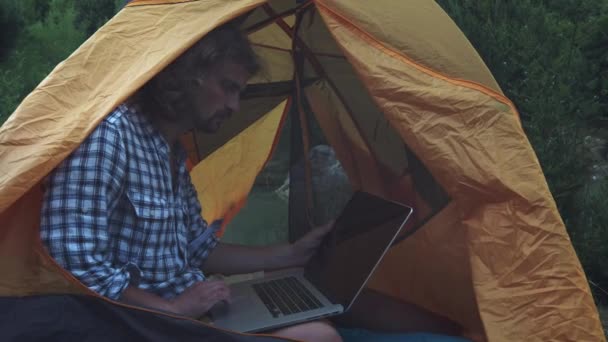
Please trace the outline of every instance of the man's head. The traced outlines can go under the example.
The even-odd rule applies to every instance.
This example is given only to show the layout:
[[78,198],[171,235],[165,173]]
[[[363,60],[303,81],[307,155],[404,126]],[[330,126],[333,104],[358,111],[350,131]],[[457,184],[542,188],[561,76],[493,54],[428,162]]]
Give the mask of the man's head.
[[230,23],[217,28],[210,32],[169,65],[143,87],[140,98],[145,109],[185,130],[196,128],[208,133],[214,133],[231,114],[239,110],[240,95],[250,77],[259,71],[259,64],[249,42],[240,30]]

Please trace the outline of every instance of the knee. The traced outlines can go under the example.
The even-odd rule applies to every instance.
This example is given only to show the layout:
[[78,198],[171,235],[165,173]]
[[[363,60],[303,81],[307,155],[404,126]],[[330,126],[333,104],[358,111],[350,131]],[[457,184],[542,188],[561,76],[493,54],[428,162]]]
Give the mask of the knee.
[[276,332],[275,335],[305,342],[342,342],[342,338],[334,327],[328,323],[323,321],[317,321],[298,325],[282,329]]
[[314,322],[310,324],[314,325],[311,330],[315,333],[311,337],[312,342],[313,341],[339,342],[342,342],[342,338],[334,327],[330,324],[326,322]]

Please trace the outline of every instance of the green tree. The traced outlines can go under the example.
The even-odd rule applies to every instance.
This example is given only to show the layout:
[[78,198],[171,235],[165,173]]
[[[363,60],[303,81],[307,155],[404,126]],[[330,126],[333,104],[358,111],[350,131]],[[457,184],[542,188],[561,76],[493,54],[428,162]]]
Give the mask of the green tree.
[[0,61],[6,58],[6,57],[15,46],[17,34],[23,24],[21,15],[20,15],[18,7],[15,3],[7,0],[0,0]]
[[[60,61],[64,59],[85,40],[86,35],[75,27],[76,12],[72,0],[50,0],[47,10],[38,0],[25,0],[16,11],[20,13],[24,27],[17,34],[15,47],[6,57],[0,68],[0,123],[4,121],[14,110],[21,99],[27,95]],[[31,7],[25,7],[28,2]],[[43,16],[40,20],[36,19]]]
[[118,5],[119,2],[115,0],[80,0],[75,2],[75,7],[77,14],[75,23],[80,28],[84,30],[87,36],[91,35],[110,18],[111,18],[120,7]]
[[589,63],[589,67],[593,76],[586,85],[596,101],[597,101],[593,113],[602,113],[594,118],[593,123],[608,129],[608,31],[608,4],[604,8],[603,14],[592,19],[590,23],[588,24],[589,28],[584,39],[583,48],[584,53]]
[[604,243],[608,237],[608,196],[604,195],[607,188],[604,181],[590,181],[590,168],[598,160],[591,160],[583,143],[588,135],[601,135],[598,123],[606,123],[606,81],[608,18],[608,1],[578,0],[553,0],[549,1],[523,0],[515,2],[496,0],[465,0],[459,1],[439,0],[438,2],[461,28],[478,51],[509,98],[514,101],[521,115],[523,125],[541,163],[543,170],[587,275],[604,287],[608,287],[608,273],[604,271],[608,262],[608,244]]
[[125,5],[127,1],[121,0],[0,0],[0,123],[3,123],[14,110],[18,104],[53,68],[57,64],[72,52],[89,36]]

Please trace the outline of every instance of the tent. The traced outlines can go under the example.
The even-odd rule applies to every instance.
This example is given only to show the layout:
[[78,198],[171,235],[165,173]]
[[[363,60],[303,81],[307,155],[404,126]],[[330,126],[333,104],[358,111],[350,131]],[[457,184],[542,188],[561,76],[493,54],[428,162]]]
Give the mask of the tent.
[[[411,204],[416,209],[415,232],[394,245],[369,284],[371,288],[446,316],[462,324],[474,341],[596,341],[605,339],[590,290],[535,155],[520,124],[515,106],[508,100],[466,37],[434,1],[265,0],[134,0],[65,60],[24,100],[0,130],[0,288],[3,334],[11,330],[27,336],[43,333],[60,335],[79,325],[93,334],[115,333],[161,340],[170,335],[172,339],[265,340],[271,337],[242,335],[218,330],[198,322],[111,302],[93,294],[48,257],[38,238],[41,180],[88,136],[105,115],[212,28],[238,17],[265,66],[265,72],[251,81],[239,112],[215,137],[193,132],[184,137],[192,162],[191,176],[200,195],[205,219],[232,218],[242,208],[256,178],[272,154],[288,115],[300,134],[302,156],[312,150],[310,121],[319,126],[344,170],[352,187]],[[316,208],[310,162],[303,163],[307,187],[300,201],[310,210]],[[292,226],[291,237],[302,233]]]

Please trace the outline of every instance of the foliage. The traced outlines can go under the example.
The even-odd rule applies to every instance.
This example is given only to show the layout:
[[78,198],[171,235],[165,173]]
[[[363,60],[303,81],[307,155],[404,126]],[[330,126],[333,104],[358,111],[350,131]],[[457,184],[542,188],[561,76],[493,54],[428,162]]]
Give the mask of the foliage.
[[16,41],[16,36],[21,24],[15,14],[17,10],[14,3],[3,0],[0,4],[0,60],[4,59],[7,54],[12,50]]
[[589,60],[598,62],[590,65],[591,73],[593,76],[586,85],[596,97],[599,104],[597,110],[604,114],[597,118],[600,122],[594,122],[605,127],[608,126],[608,47],[608,18],[608,14],[606,14],[608,5],[604,5],[604,14],[593,18],[589,26],[590,28],[583,44],[585,57]]
[[112,0],[80,0],[75,2],[75,6],[77,13],[75,24],[79,27],[84,30],[87,36],[91,35],[110,18],[115,14],[115,4],[118,1]]
[[54,67],[71,53],[93,32],[115,13],[115,8],[121,8],[124,1],[118,0],[0,0],[0,76],[0,123],[4,122],[22,100]]
[[608,124],[608,1],[580,0],[553,0],[549,1],[523,0],[515,2],[496,0],[464,0],[460,1],[440,0],[440,4],[464,32],[483,58],[505,93],[517,105],[526,132],[535,150],[581,261],[589,277],[601,286],[608,288],[608,274],[605,270],[608,260],[608,198],[604,181],[593,181],[590,176],[591,167],[607,160],[592,159],[583,143],[588,135],[605,137]]

